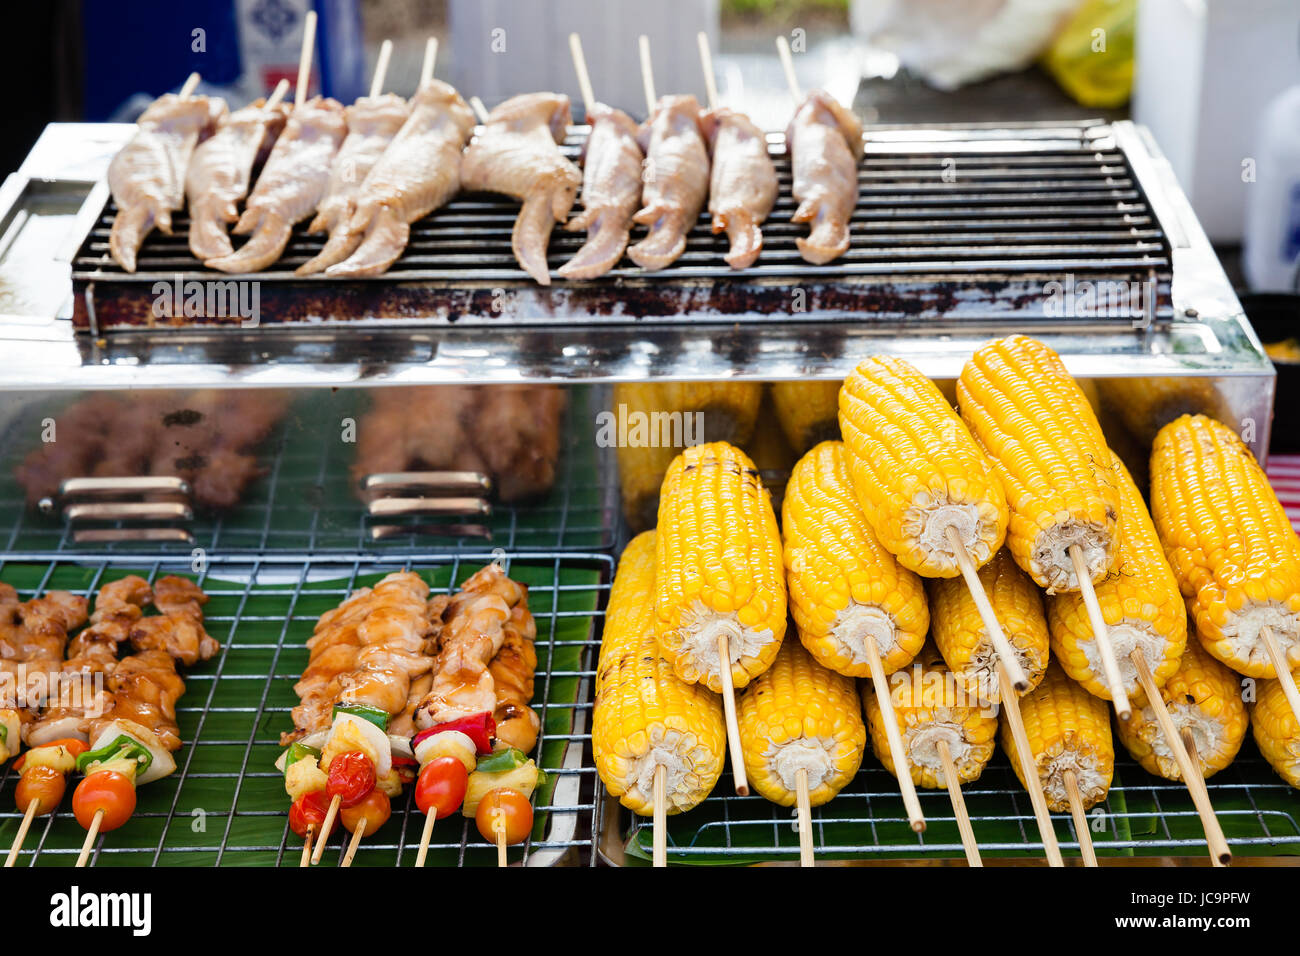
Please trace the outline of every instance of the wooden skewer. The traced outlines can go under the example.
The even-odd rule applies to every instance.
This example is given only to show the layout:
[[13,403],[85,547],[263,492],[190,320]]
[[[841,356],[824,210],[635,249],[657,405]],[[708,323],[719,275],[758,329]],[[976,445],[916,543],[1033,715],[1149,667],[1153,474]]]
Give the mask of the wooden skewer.
[[83,846],[75,864],[78,869],[87,865],[95,840],[98,835],[104,814],[104,809],[96,811],[86,835]]
[[1029,688],[1029,683],[1017,656],[1007,638],[978,576],[978,571],[956,528],[950,524],[946,530],[947,539],[952,548],[964,580],[980,614],[985,630],[999,658],[1005,666],[1017,692],[1022,693]]
[[308,826],[300,859],[300,868],[304,868],[310,865],[312,846],[313,846],[314,824]]
[[647,106],[647,116],[654,116],[656,99],[648,35],[641,34],[638,39],[640,62],[644,93]]
[[295,92],[295,106],[301,106],[305,100],[309,85],[312,60],[314,53],[317,15],[314,10],[309,10],[306,15],[304,26],[304,32]]
[[800,867],[815,867],[813,845],[808,773],[806,768],[798,768],[796,775],[796,795],[800,850]]
[[34,798],[29,803],[14,840],[4,866],[8,868],[14,867],[20,853],[27,834],[34,819],[40,802]]
[[187,78],[180,90],[179,97],[185,99],[191,96],[194,92],[200,80],[200,74],[197,72],[192,72]]
[[[864,637],[864,648],[867,655],[874,691],[880,706],[892,759],[896,768],[906,768],[911,765],[903,745],[888,683],[878,649],[873,636],[867,633]],[[896,775],[911,828],[919,834],[925,831],[926,823],[910,773],[902,771]]]
[[471,96],[469,102],[479,120],[480,124],[486,125],[489,117],[489,112],[479,97],[475,96]]
[[1296,718],[1300,722],[1300,691],[1297,686],[1288,661],[1270,627],[1266,625],[1261,627],[1259,633],[1268,653],[1287,702]]
[[371,99],[381,94],[390,60],[393,46],[391,39],[386,39],[382,42],[369,92]]
[[803,99],[797,77],[795,73],[793,61],[788,41],[784,35],[777,35],[776,42],[778,52],[790,91],[796,103]]
[[[1185,748],[1188,752],[1197,786],[1205,791],[1209,795],[1202,769],[1194,737],[1188,729],[1183,729],[1180,735]],[[1225,867],[1230,860],[1225,860],[1219,856],[1211,855],[1212,867]]]
[[722,696],[734,782],[735,793],[740,796],[748,796],[750,791],[744,761],[736,712],[735,691],[731,670],[731,661],[727,634],[723,632],[718,634],[717,643],[719,658],[719,676],[722,686]]
[[281,78],[263,108],[267,110],[272,110],[276,108],[284,98],[289,88],[289,81],[285,78]]
[[575,32],[569,34],[569,46],[584,105],[584,109],[590,123],[590,115],[595,104],[595,97],[583,51],[579,34]]
[[437,36],[430,36],[427,41],[421,69],[419,88],[423,88],[433,77],[439,46]]
[[346,852],[341,864],[341,868],[347,868],[351,866],[366,830],[367,820],[364,815],[358,820],[357,827],[353,833]]
[[1097,867],[1098,864],[1084,807],[1078,786],[1077,775],[1072,769],[1066,769],[1063,773],[1063,781],[1073,821],[1085,867]]
[[504,824],[500,819],[500,810],[494,814],[493,823],[493,830],[496,839],[497,855],[498,868],[508,867],[506,836],[506,829]]
[[945,783],[949,793],[967,861],[970,867],[982,867],[982,861],[965,804],[958,773],[947,740],[939,739],[938,744],[938,751],[942,765]]
[[1070,545],[1069,554],[1101,659],[1104,673],[1116,713],[1120,720],[1127,721],[1131,716],[1132,708],[1123,682],[1105,621],[1085,561],[1081,546]]
[[701,30],[697,35],[697,41],[705,83],[708,108],[712,110],[716,108],[718,100],[718,93],[716,85],[716,81],[707,34]]
[[436,812],[432,810],[426,814],[425,822],[423,827],[415,865],[417,868],[424,867],[433,830],[437,817]]
[[322,857],[337,814],[340,807],[341,799],[340,795],[335,795],[331,800],[325,819],[322,825],[322,834],[312,854],[311,862],[314,866],[319,863]]
[[653,784],[653,867],[666,867],[666,765],[658,764],[655,769]]
[[1160,691],[1140,650],[1135,648],[1130,657],[1137,671],[1138,680],[1173,755],[1201,820],[1211,856],[1225,865],[1231,862],[1232,855],[1215,814],[1198,765],[1194,766],[1181,736],[1176,729]]
[[1000,689],[1001,706],[1006,709],[1006,715],[1020,760],[1022,773],[1031,802],[1049,866],[1063,867],[1064,863],[1058,844],[1040,779],[1020,712],[1017,696],[1005,669],[999,661],[996,666]]

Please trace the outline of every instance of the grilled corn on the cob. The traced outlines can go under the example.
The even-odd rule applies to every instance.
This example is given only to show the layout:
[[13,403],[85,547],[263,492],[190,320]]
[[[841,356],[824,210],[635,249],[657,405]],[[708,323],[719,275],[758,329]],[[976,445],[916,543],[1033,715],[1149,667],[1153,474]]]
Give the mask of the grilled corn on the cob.
[[[927,645],[911,669],[899,672],[891,682],[891,694],[913,782],[918,786],[932,788],[946,787],[939,744],[946,741],[961,785],[978,779],[994,752],[999,720],[993,707],[969,695],[948,669],[933,645]],[[894,763],[884,726],[880,702],[868,686],[863,684],[862,695],[873,751],[886,768],[897,776],[898,770]]]
[[840,385],[839,381],[782,381],[770,383],[770,392],[780,426],[796,454],[801,454],[822,441],[839,439],[838,400]]
[[1278,680],[1261,680],[1258,685],[1256,701],[1251,710],[1251,724],[1254,738],[1261,752],[1277,773],[1293,787],[1300,788],[1300,718],[1295,715],[1285,698],[1282,686]]
[[661,490],[656,548],[655,631],[662,652],[683,680],[706,683],[713,691],[722,691],[718,637],[727,636],[732,681],[738,689],[769,667],[781,644],[787,623],[787,601],[780,536],[768,495],[751,460],[739,449],[722,441],[685,449],[670,465]]
[[807,770],[811,806],[825,804],[853,779],[861,763],[866,735],[853,680],[819,666],[797,641],[785,641],[772,666],[752,683],[738,702],[738,719],[746,771],[755,789],[767,799],[785,807],[796,803],[798,770]]
[[[1090,694],[1069,678],[1056,663],[1049,665],[1041,684],[1020,699],[1020,708],[1033,759],[1050,808],[1054,813],[1070,810],[1065,780],[1066,771],[1074,771],[1084,807],[1090,807],[1106,799],[1113,776],[1114,754],[1108,708],[1102,700]],[[1004,714],[1001,723],[1001,742],[1021,783],[1025,784],[1021,763],[1010,727]]]
[[[1094,586],[1113,648],[1126,693],[1141,698],[1136,668],[1129,655],[1139,649],[1159,687],[1177,670],[1188,637],[1185,606],[1142,496],[1125,467],[1116,456],[1112,465],[1119,493],[1120,507],[1115,570]],[[1083,597],[1078,591],[1058,593],[1048,598],[1048,619],[1051,635],[1052,653],[1069,676],[1094,695],[1109,700],[1112,695],[1103,670],[1100,655]]]
[[1187,605],[1196,634],[1210,653],[1240,673],[1253,677],[1277,677],[1260,630],[1268,626],[1292,669],[1300,667],[1300,540],[1252,453],[1230,428],[1206,416],[1182,416],[1161,429],[1155,440],[1151,462],[1151,499],[1156,528]]
[[[996,670],[997,654],[969,590],[962,579],[932,579],[927,586],[931,611],[931,636],[954,678],[967,694],[994,703],[1000,702],[1000,687]],[[1040,682],[1049,660],[1049,636],[1040,591],[1004,548],[979,571],[979,577],[1000,624],[1032,688]]]
[[847,676],[867,677],[870,673],[864,638],[872,636],[887,675],[906,665],[922,647],[930,620],[921,578],[905,568],[877,541],[853,495],[841,442],[822,442],[798,461],[788,482],[782,513],[785,561],[791,608],[801,642],[820,664]]
[[[1162,686],[1161,694],[1177,732],[1190,731],[1203,776],[1208,778],[1224,768],[1235,758],[1246,736],[1249,720],[1239,677],[1210,655],[1193,639],[1187,645],[1176,670]],[[1174,781],[1182,778],[1179,766],[1158,724],[1151,704],[1134,708],[1131,718],[1118,724],[1118,734],[1125,748],[1149,772]]]
[[592,728],[592,742],[598,774],[611,794],[632,811],[646,816],[653,813],[653,783],[656,766],[666,767],[667,813],[689,811],[711,791],[724,768],[725,730],[721,699],[702,686],[683,682],[658,652],[653,627],[654,560],[654,532],[646,532],[633,539],[622,555],[611,591],[596,676],[596,692]]
[[953,528],[977,566],[985,564],[1002,545],[1007,530],[1008,508],[1002,485],[964,424],[931,381],[909,364],[893,357],[877,356],[863,361],[845,381],[839,395],[840,424],[854,490],[878,540],[906,567],[924,576],[955,577],[961,572],[947,534]]
[[1079,589],[1069,551],[1075,544],[1081,549],[1090,578],[1095,582],[1113,568],[1120,503],[1111,467],[1112,457],[1090,404],[1053,349],[1019,334],[981,346],[962,370],[957,389],[962,416],[991,459],[1004,486],[1011,511],[1007,542],[1016,561],[1047,592]]

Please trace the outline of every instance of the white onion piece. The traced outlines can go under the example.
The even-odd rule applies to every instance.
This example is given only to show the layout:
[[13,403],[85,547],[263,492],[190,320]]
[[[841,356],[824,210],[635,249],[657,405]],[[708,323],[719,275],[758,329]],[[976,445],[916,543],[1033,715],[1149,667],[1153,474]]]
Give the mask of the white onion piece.
[[336,733],[343,723],[350,723],[355,725],[360,734],[369,744],[378,757],[378,762],[375,769],[376,777],[386,776],[392,769],[392,756],[388,735],[374,723],[346,712],[339,712],[335,718],[330,730],[330,736]]

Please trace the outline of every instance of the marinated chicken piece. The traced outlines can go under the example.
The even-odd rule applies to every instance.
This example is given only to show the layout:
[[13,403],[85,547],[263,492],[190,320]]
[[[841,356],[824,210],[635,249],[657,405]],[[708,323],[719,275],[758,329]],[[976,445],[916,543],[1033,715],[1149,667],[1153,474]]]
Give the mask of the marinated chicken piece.
[[849,225],[858,197],[857,165],[863,154],[862,128],[855,115],[823,90],[812,90],[792,118],[786,133],[788,148],[792,157],[793,181],[792,194],[799,203],[791,221],[812,223],[809,235],[795,240],[804,259],[814,265],[829,262],[845,252],[849,244]]
[[403,98],[394,94],[384,94],[379,96],[359,98],[354,104],[345,108],[348,133],[334,159],[326,194],[308,228],[308,233],[329,232],[329,238],[320,253],[296,269],[296,274],[305,275],[319,272],[349,256],[361,237],[347,227],[355,211],[363,183],[408,117],[410,108]]
[[233,232],[251,237],[240,249],[229,255],[206,260],[204,265],[229,273],[257,272],[269,266],[280,258],[291,236],[293,226],[313,213],[324,197],[329,182],[332,163],[347,131],[343,107],[333,99],[314,97],[293,110],[262,171]]
[[184,205],[187,169],[200,138],[206,128],[226,111],[224,102],[201,96],[180,97],[174,94],[165,94],[150,105],[140,117],[135,135],[113,158],[108,169],[108,182],[118,209],[111,231],[109,244],[111,256],[128,272],[135,272],[137,254],[145,238],[155,226],[171,235],[171,213]]
[[117,659],[117,646],[130,637],[131,632],[143,615],[143,608],[153,602],[153,591],[146,580],[136,575],[129,575],[103,586],[97,594],[94,609],[90,616],[90,624],[73,638],[68,647],[68,660],[85,660],[106,663]]
[[473,575],[451,599],[443,612],[438,654],[433,666],[434,684],[417,709],[415,719],[419,727],[426,728],[469,715],[498,709],[495,682],[489,666],[503,646],[513,608],[526,600],[526,589],[509,578],[498,564],[489,564]]
[[775,167],[769,155],[765,134],[744,115],[726,108],[717,108],[704,113],[702,125],[712,153],[712,165],[708,208],[713,217],[712,230],[715,234],[725,230],[732,246],[724,258],[733,269],[747,268],[755,262],[762,248],[762,233],[760,227],[772,210],[778,195],[778,181]]
[[701,133],[699,104],[693,96],[674,95],[661,98],[652,117],[640,127],[639,138],[646,155],[646,169],[642,208],[634,216],[634,222],[647,226],[649,231],[646,237],[628,249],[628,256],[639,266],[648,270],[662,269],[674,262],[685,251],[687,235],[697,222],[708,195],[710,171],[709,156]]
[[581,173],[559,150],[571,118],[568,97],[551,93],[534,93],[513,97],[490,111],[483,133],[465,151],[461,172],[464,190],[502,193],[523,201],[523,205],[512,232],[512,249],[519,265],[541,285],[551,284],[545,253],[553,226],[567,218],[582,180]]
[[219,643],[208,634],[204,627],[202,606],[209,598],[193,581],[177,576],[165,576],[154,585],[154,603],[161,614],[141,618],[130,631],[131,644],[137,651],[162,650],[187,666],[212,658],[220,648]]
[[411,681],[406,704],[402,711],[390,720],[387,732],[392,736],[403,738],[410,738],[418,731],[413,718],[420,702],[430,689],[432,685],[433,678],[431,673],[423,673]]
[[510,618],[505,627],[505,636],[501,648],[490,663],[489,670],[493,680],[496,703],[494,714],[497,737],[525,753],[530,753],[536,744],[540,726],[538,715],[528,705],[534,693],[534,679],[537,661],[535,646],[536,624],[525,602],[512,607]]
[[[108,679],[116,666],[115,657],[71,657],[62,664],[57,687],[38,718],[23,727],[23,738],[28,747],[36,747],[62,738],[88,739],[90,724],[113,706],[113,698],[108,688]],[[102,651],[107,645],[94,645]]]
[[177,673],[173,657],[162,649],[147,649],[126,657],[116,665],[108,679],[108,690],[111,697],[111,705],[100,718],[88,722],[87,730],[89,739],[93,740],[112,722],[121,720],[132,721],[153,732],[167,750],[176,751],[181,745],[175,710],[176,703],[185,691],[184,683]]
[[588,115],[591,131],[585,146],[582,198],[584,211],[564,225],[567,231],[588,230],[588,238],[575,256],[557,271],[568,279],[591,279],[604,274],[619,262],[628,244],[634,216],[641,203],[643,154],[637,139],[637,125],[625,112],[602,104],[595,104]]
[[0,660],[14,659],[18,657],[17,632],[20,623],[19,610],[20,601],[16,590],[9,584],[0,581]]
[[238,203],[248,194],[253,169],[259,156],[263,156],[283,128],[289,113],[289,106],[282,103],[268,110],[265,99],[260,98],[248,106],[225,116],[219,121],[213,135],[197,145],[184,179],[190,219],[189,248],[197,259],[205,260],[229,255],[234,251],[226,227],[239,219]]
[[19,626],[13,636],[18,658],[28,665],[29,672],[38,667],[53,665],[55,669],[61,665],[68,640],[68,633],[86,623],[88,603],[85,598],[65,591],[48,591],[41,597],[24,602],[17,607]]
[[350,245],[348,259],[328,268],[329,275],[350,276],[372,276],[386,271],[405,249],[410,237],[410,225],[447,203],[460,189],[462,154],[474,125],[473,113],[452,86],[432,79],[412,97],[410,116],[362,184],[354,213],[345,228]]

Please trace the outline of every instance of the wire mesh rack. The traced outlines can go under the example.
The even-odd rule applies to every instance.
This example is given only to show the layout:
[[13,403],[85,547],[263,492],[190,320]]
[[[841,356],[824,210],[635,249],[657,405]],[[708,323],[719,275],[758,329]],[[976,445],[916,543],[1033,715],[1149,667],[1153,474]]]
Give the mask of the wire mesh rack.
[[[964,859],[963,848],[946,790],[918,790],[928,829],[920,835],[911,830],[895,778],[869,755],[854,782],[827,804],[812,810],[815,852],[819,860]],[[1099,857],[1148,857],[1207,858],[1204,837],[1197,813],[1184,785],[1152,776],[1126,756],[1117,756],[1114,781],[1106,801],[1087,812],[1092,840]],[[711,796],[689,813],[668,819],[668,862],[691,864],[744,864],[798,859],[799,848],[794,809],[779,807],[759,796],[737,797],[730,772],[721,777]],[[1300,796],[1277,777],[1249,739],[1232,765],[1206,782],[1221,825],[1237,857],[1300,855]],[[987,858],[1042,859],[1043,849],[1032,807],[1004,754],[998,753],[978,781],[962,789],[980,853]],[[600,813],[619,822],[602,821],[602,856],[609,861],[637,865],[651,859],[652,831],[649,820],[632,815],[610,799],[604,799]],[[1053,814],[1054,831],[1067,856],[1079,847],[1069,814]]]
[[[420,553],[394,558],[370,556],[218,555],[200,572],[168,555],[148,559],[70,553],[46,560],[37,555],[10,555],[0,561],[0,578],[16,587],[23,598],[59,588],[90,596],[104,583],[132,572],[152,579],[167,573],[189,574],[207,591],[206,626],[223,648],[212,660],[189,669],[177,716],[183,741],[176,774],[141,788],[135,817],[97,842],[93,866],[152,865],[297,866],[300,842],[287,828],[288,799],[274,762],[280,751],[279,733],[292,727],[289,710],[298,702],[292,688],[308,657],[305,642],[319,616],[355,589],[396,570],[416,570],[436,589],[452,590],[494,556],[513,578],[529,586],[529,604],[536,620],[538,665],[533,703],[543,727],[534,756],[549,780],[534,796],[535,826],[529,841],[510,848],[510,862],[531,865],[594,863],[597,782],[593,765],[581,757],[589,742],[590,697],[600,616],[612,574],[612,559],[596,553]],[[362,846],[354,866],[410,865],[414,860],[423,823],[408,790],[394,805],[393,819]],[[72,865],[84,836],[65,803],[53,815],[36,820],[18,865]],[[482,840],[472,821],[455,816],[434,827],[429,865],[495,865],[495,846]],[[9,764],[0,772],[0,843],[8,847],[21,817],[14,808],[15,773]]]
[[[186,554],[199,547],[211,554],[451,551],[499,548],[510,550],[598,550],[609,548],[620,498],[612,455],[594,443],[592,423],[601,387],[572,385],[561,426],[561,446],[555,479],[550,491],[535,500],[494,504],[491,515],[473,520],[486,529],[487,536],[442,533],[436,536],[406,532],[376,541],[371,535],[373,520],[366,515],[350,473],[357,445],[341,440],[343,421],[360,421],[366,409],[364,393],[354,390],[300,393],[258,452],[263,472],[244,492],[239,504],[225,512],[201,512],[184,525],[193,533],[194,543],[179,544],[120,542],[94,546],[106,552]],[[72,530],[60,517],[43,514],[28,506],[14,471],[39,443],[44,419],[59,412],[40,400],[18,413],[0,433],[0,552],[45,552],[58,555],[88,550],[89,545],[74,541]]]

